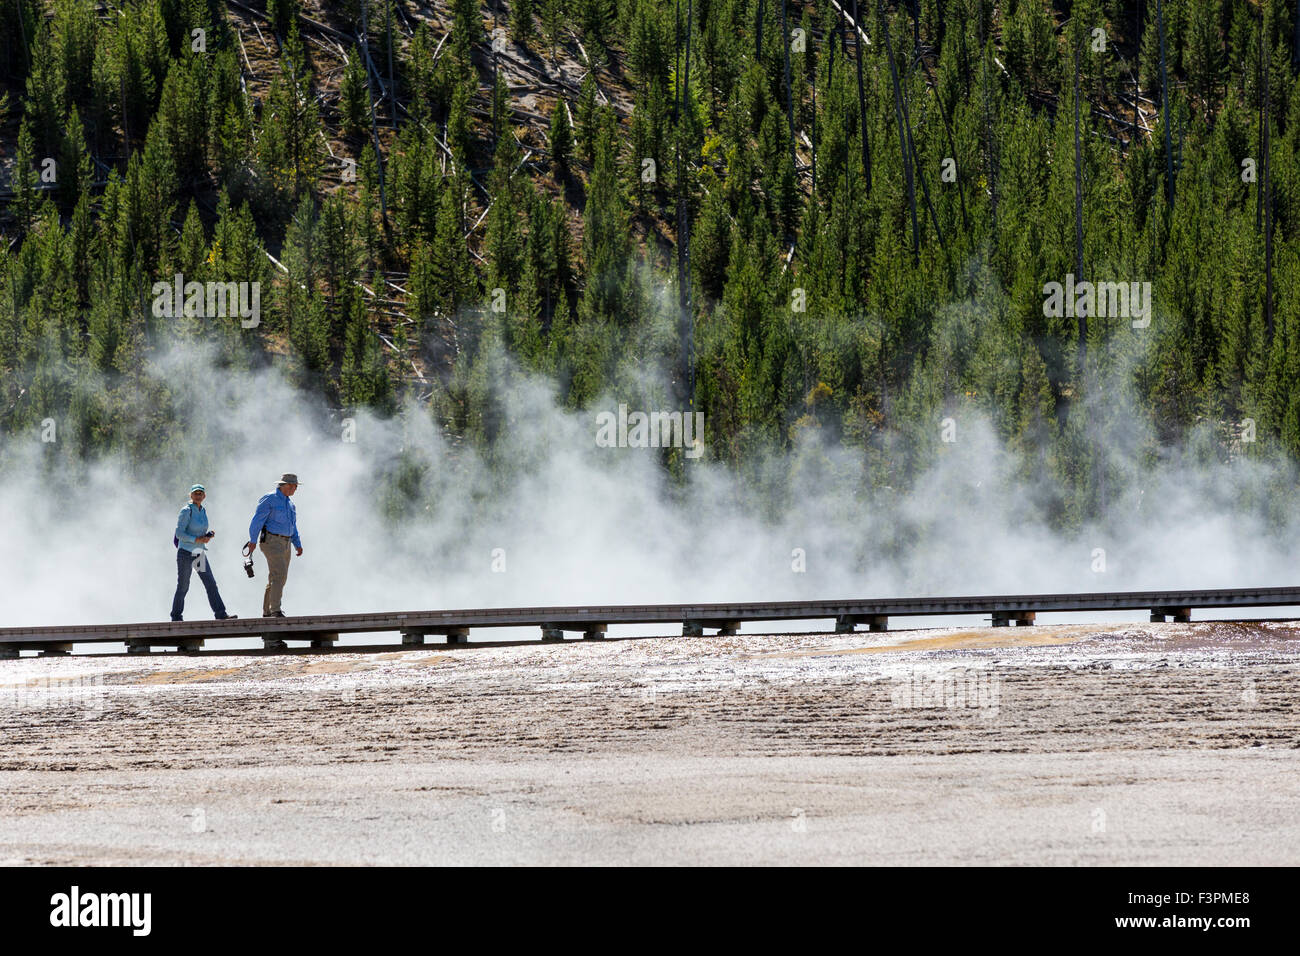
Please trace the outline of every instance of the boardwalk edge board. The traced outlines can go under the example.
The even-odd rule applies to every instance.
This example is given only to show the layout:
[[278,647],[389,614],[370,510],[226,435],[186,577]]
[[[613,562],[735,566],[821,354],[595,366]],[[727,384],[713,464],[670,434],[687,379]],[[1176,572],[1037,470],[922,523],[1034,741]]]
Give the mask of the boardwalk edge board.
[[1285,588],[975,596],[819,601],[440,610],[199,621],[0,628],[0,656],[14,657],[23,649],[67,654],[73,643],[126,643],[129,651],[146,652],[156,646],[195,651],[212,639],[260,637],[273,647],[286,640],[307,641],[318,647],[334,644],[340,634],[399,632],[404,645],[424,644],[426,636],[444,636],[448,643],[464,643],[471,628],[538,627],[544,640],[561,640],[567,630],[579,632],[587,639],[601,639],[611,625],[671,624],[681,626],[683,636],[702,636],[707,628],[723,636],[737,633],[742,623],[831,619],[836,633],[848,633],[863,625],[872,631],[886,631],[890,616],[988,615],[994,626],[1032,626],[1038,612],[1149,611],[1151,621],[1189,622],[1192,610],[1300,606],[1300,588]]

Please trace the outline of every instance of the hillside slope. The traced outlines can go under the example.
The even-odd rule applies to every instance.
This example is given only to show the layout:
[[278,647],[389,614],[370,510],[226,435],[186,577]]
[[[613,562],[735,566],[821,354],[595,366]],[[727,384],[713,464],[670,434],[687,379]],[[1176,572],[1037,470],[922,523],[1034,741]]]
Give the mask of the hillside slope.
[[[904,483],[943,447],[937,421],[968,411],[983,415],[1061,489],[1052,512],[1070,522],[1096,508],[1113,467],[1105,448],[1134,454],[1208,428],[1222,457],[1300,453],[1300,250],[1300,96],[1296,95],[1300,34],[1290,4],[1241,0],[1179,0],[1142,7],[1101,0],[866,4],[855,27],[856,4],[723,0],[665,6],[649,0],[517,0],[513,3],[285,0],[20,0],[0,13],[0,73],[6,78],[4,250],[0,255],[0,429],[16,436],[53,414],[70,423],[75,457],[114,448],[151,454],[166,446],[166,387],[146,377],[144,358],[173,343],[204,339],[230,364],[274,363],[336,407],[394,410],[405,397],[427,404],[446,433],[491,447],[500,423],[494,395],[516,368],[548,376],[570,408],[613,394],[637,407],[699,408],[710,420],[709,456],[739,463],[810,431],[863,451],[867,481]],[[185,281],[255,283],[262,291],[256,325],[158,313],[156,283]],[[1044,306],[1049,282],[1149,283],[1149,320],[1102,298],[1088,315]],[[1147,424],[1137,440],[1108,429],[1134,412]]]

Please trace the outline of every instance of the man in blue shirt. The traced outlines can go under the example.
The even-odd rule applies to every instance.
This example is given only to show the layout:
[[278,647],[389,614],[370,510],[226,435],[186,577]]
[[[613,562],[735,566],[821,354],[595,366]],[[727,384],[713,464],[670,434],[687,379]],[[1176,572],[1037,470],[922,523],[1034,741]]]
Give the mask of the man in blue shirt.
[[262,496],[249,528],[249,541],[245,547],[250,556],[261,541],[268,566],[268,581],[263,600],[263,617],[286,617],[281,608],[281,598],[289,567],[291,543],[299,557],[303,552],[296,524],[296,509],[290,499],[298,487],[296,474],[286,473],[281,476],[275,492]]
[[189,502],[179,513],[173,542],[177,548],[177,584],[170,615],[172,621],[181,621],[192,570],[197,570],[205,588],[212,611],[218,620],[236,617],[227,613],[206,556],[206,545],[214,536],[209,530],[207,514],[203,506],[206,496],[203,484],[194,484],[191,489]]

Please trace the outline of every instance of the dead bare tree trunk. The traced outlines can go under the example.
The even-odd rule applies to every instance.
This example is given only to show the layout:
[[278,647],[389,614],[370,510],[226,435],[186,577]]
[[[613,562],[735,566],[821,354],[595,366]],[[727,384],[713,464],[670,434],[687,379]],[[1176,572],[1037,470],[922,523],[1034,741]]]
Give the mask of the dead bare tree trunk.
[[1167,189],[1169,206],[1172,211],[1175,196],[1174,177],[1168,107],[1168,79],[1166,65],[1166,47],[1162,0],[1158,0],[1157,5],[1159,39],[1160,45],[1162,107],[1167,173]]
[[792,175],[797,175],[797,167],[795,147],[795,131],[792,106],[793,96],[790,61],[790,38],[787,19],[787,0],[782,0],[781,14],[782,20],[782,43],[786,92],[786,106],[790,144],[789,150],[790,154]]
[[864,93],[862,28],[859,16],[857,0],[853,0],[853,19],[855,32],[855,40],[858,98],[859,108],[859,126],[864,174],[867,193],[870,194],[872,179]]
[[362,34],[358,42],[359,52],[367,63],[367,89],[373,147],[375,152],[378,171],[381,206],[381,220],[386,240],[391,238],[390,226],[387,214],[384,163],[380,140],[378,136],[371,68],[368,46],[368,25],[367,0],[361,0]]
[[680,120],[677,126],[677,248],[679,295],[679,318],[682,349],[681,360],[682,366],[681,379],[684,401],[690,409],[694,403],[693,322],[690,283],[690,229],[686,190],[685,135],[684,127],[689,127],[689,93],[690,45],[693,28],[693,0],[688,0],[680,102],[678,113]]
[[888,64],[893,88],[901,156],[903,165],[912,231],[912,250],[914,258],[919,252],[919,228],[917,214],[913,170],[909,147],[910,140],[907,131],[901,89],[885,12],[882,3],[878,0],[877,7],[886,48]]

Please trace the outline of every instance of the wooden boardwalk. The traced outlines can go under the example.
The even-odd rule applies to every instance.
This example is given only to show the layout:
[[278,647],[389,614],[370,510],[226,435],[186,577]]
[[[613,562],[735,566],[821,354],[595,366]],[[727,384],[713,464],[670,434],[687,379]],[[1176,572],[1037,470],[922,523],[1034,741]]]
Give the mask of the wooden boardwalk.
[[1109,592],[745,603],[545,607],[415,611],[203,621],[0,628],[0,657],[17,657],[22,650],[69,654],[75,644],[125,643],[131,652],[147,652],[154,646],[198,651],[207,640],[259,637],[275,648],[280,641],[306,641],[317,647],[332,645],[341,634],[398,632],[404,645],[424,644],[429,636],[441,636],[451,643],[464,642],[473,628],[538,627],[544,640],[562,640],[566,632],[576,632],[586,639],[602,639],[610,626],[658,624],[681,627],[683,636],[701,636],[708,630],[734,635],[744,623],[831,620],[837,632],[849,632],[860,626],[883,632],[890,617],[965,615],[988,616],[994,626],[1031,625],[1039,612],[1149,611],[1151,621],[1189,621],[1194,609],[1220,612],[1229,609],[1300,606],[1300,587],[1216,590]]

